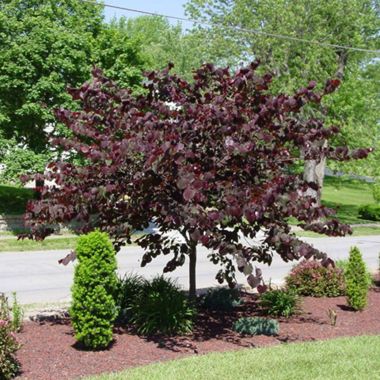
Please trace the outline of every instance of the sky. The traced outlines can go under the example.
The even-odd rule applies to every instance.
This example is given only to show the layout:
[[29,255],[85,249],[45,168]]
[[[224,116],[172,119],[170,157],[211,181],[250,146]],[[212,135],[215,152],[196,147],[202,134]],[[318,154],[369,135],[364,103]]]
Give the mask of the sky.
[[[186,0],[103,0],[104,4],[106,4],[136,9],[152,12],[170,15],[180,17],[185,17],[183,5],[186,3]],[[122,16],[129,17],[134,17],[139,16],[139,14],[121,10],[109,8],[105,7],[105,19],[108,21],[114,17],[114,16],[118,17]],[[175,24],[177,22],[172,20],[170,22]]]

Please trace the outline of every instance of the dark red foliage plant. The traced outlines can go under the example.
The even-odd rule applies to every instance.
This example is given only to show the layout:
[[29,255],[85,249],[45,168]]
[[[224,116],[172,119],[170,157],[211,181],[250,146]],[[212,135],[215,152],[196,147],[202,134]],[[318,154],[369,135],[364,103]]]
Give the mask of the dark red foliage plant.
[[[328,263],[326,255],[298,239],[290,232],[289,217],[295,217],[304,229],[335,236],[345,235],[351,229],[331,217],[333,211],[320,205],[313,195],[319,187],[314,183],[306,183],[292,168],[301,159],[319,159],[324,156],[338,160],[366,157],[370,149],[362,149],[350,152],[345,148],[328,148],[319,142],[329,139],[340,130],[336,127],[326,127],[317,119],[302,120],[298,114],[306,104],[317,106],[323,96],[333,91],[340,83],[336,80],[328,81],[322,93],[314,93],[315,81],[291,96],[280,94],[276,96],[269,93],[271,75],[256,75],[257,62],[234,73],[206,63],[194,73],[194,82],[190,83],[170,73],[170,66],[164,71],[146,73],[144,95],[135,96],[127,89],[120,88],[97,69],[93,69],[93,80],[70,92],[81,105],[81,111],[57,110],[56,117],[72,131],[72,137],[52,140],[52,144],[82,159],[79,165],[65,160],[50,163],[46,174],[39,178],[55,184],[41,188],[41,199],[28,204],[26,220],[31,229],[31,238],[43,238],[51,232],[47,226],[56,223],[77,222],[79,232],[87,232],[95,228],[108,232],[117,248],[130,242],[132,233],[154,222],[156,230],[139,238],[136,243],[145,250],[142,260],[143,267],[159,254],[171,255],[163,271],[172,271],[189,260],[190,294],[194,296],[196,288],[196,266],[197,246],[202,245],[209,249],[209,259],[222,267],[216,276],[218,281],[234,285],[236,268],[247,276],[248,283],[255,288],[261,281],[261,271],[253,266],[255,262],[269,264],[276,252],[285,261],[314,257]],[[169,231],[176,231],[182,239],[176,239]],[[253,243],[260,232],[260,243]]]

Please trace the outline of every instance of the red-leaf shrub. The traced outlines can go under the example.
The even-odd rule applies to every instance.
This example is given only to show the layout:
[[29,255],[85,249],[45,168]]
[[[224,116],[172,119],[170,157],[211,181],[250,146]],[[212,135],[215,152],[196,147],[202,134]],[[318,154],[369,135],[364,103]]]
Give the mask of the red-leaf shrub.
[[[56,185],[41,189],[41,200],[29,203],[26,218],[34,238],[44,238],[52,231],[45,226],[54,223],[79,222],[79,232],[86,232],[96,227],[110,234],[117,249],[131,240],[132,231],[144,229],[153,220],[158,229],[136,241],[145,251],[142,261],[143,267],[159,254],[172,255],[163,272],[172,271],[189,259],[190,269],[190,294],[195,294],[196,247],[201,244],[210,250],[209,260],[221,267],[216,279],[221,283],[226,280],[233,287],[235,280],[235,266],[244,273],[252,286],[260,285],[261,271],[254,272],[252,262],[271,264],[273,252],[277,252],[285,261],[315,257],[327,261],[326,255],[297,238],[290,232],[289,217],[295,217],[305,229],[339,237],[351,231],[349,226],[340,224],[337,220],[320,221],[334,214],[332,210],[319,205],[314,194],[319,191],[317,183],[307,183],[291,169],[302,159],[319,159],[324,156],[332,159],[343,160],[366,157],[369,149],[361,149],[351,152],[345,147],[327,148],[323,142],[339,132],[337,127],[324,127],[323,122],[314,118],[305,120],[297,116],[305,105],[317,107],[324,95],[333,91],[340,82],[336,80],[328,81],[322,93],[314,93],[315,81],[293,95],[272,95],[269,91],[271,75],[259,76],[256,72],[257,62],[234,73],[207,63],[197,70],[192,84],[170,73],[170,69],[146,74],[144,95],[134,96],[129,90],[119,88],[95,68],[93,81],[69,92],[81,105],[81,111],[58,110],[55,115],[73,132],[71,137],[52,140],[53,144],[80,159],[81,165],[68,161],[52,162],[44,179],[54,181]],[[238,237],[255,238],[260,230],[266,231],[260,245],[246,244]],[[166,235],[171,231],[177,231],[183,240]]]
[[292,269],[290,273],[286,278],[286,284],[288,288],[296,291],[298,295],[320,297],[324,296],[329,297],[335,297],[345,294],[345,287],[344,274],[342,269],[334,267],[331,265],[327,266],[323,266],[319,261],[313,260],[308,261],[304,260]]
[[0,380],[6,380],[11,379],[16,376],[20,369],[20,364],[16,357],[16,353],[20,346],[15,336],[10,315],[10,308],[7,299],[4,294],[0,293]]

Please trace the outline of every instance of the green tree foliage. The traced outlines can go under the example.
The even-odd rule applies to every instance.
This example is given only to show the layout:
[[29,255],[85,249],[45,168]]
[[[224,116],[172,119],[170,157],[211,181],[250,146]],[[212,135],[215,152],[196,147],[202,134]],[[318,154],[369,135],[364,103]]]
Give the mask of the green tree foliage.
[[117,22],[112,22],[109,24],[105,24],[96,39],[93,54],[92,62],[98,67],[102,68],[104,73],[110,78],[114,80],[122,87],[128,87],[135,91],[141,90],[142,72],[148,67],[148,59],[142,48],[140,41],[132,36],[124,32]]
[[66,86],[74,86],[81,83],[89,77],[89,67],[91,60],[91,46],[95,37],[100,33],[102,19],[101,8],[86,4],[76,0],[61,2],[50,0],[4,0],[0,4],[0,127],[7,137],[15,136],[18,140],[24,137],[32,148],[44,148],[45,136],[43,129],[47,123],[55,121],[50,109],[60,105],[67,104],[71,101],[66,92]]
[[[216,26],[208,28],[197,26],[196,30],[204,33],[210,54],[223,63],[228,63],[235,66],[241,61],[254,57],[260,59],[264,70],[270,70],[278,75],[273,84],[273,89],[288,92],[304,85],[311,79],[315,79],[319,83],[323,83],[327,78],[336,77],[343,80],[343,86],[325,104],[329,106],[328,118],[330,122],[343,126],[339,139],[352,148],[360,146],[379,146],[379,119],[378,110],[380,106],[380,86],[378,62],[371,53],[344,50],[338,47],[329,47],[274,37],[273,34],[286,36],[332,44],[372,49],[379,49],[380,8],[377,1],[369,0],[304,0],[300,1],[278,0],[262,0],[258,1],[240,0],[190,0],[186,6],[188,15],[200,21],[208,21]],[[354,170],[374,175],[379,171],[378,158],[373,154],[367,161],[333,165],[334,169]],[[228,27],[235,27],[257,31],[257,33],[234,30]]]
[[110,27],[114,30],[118,30],[118,33],[125,35],[142,49],[144,57],[148,62],[149,69],[162,69],[166,67],[169,61],[175,65],[173,71],[188,79],[192,79],[192,73],[194,69],[199,67],[203,63],[212,59],[206,47],[203,34],[194,31],[185,33],[181,25],[171,25],[165,18],[157,16],[142,16],[142,17],[126,19],[122,17],[118,20],[113,20]]
[[102,349],[107,347],[112,340],[112,331],[114,319],[116,318],[117,314],[114,298],[117,286],[117,281],[116,272],[117,266],[115,252],[107,234],[96,231],[80,237],[76,248],[77,257],[79,261],[75,268],[74,281],[72,289],[72,304],[70,312],[71,317],[76,339],[83,344],[86,348],[95,349]]
[[30,149],[13,146],[7,153],[2,161],[5,166],[4,170],[0,172],[0,182],[3,183],[19,185],[21,184],[20,177],[22,175],[28,175],[36,173],[43,172],[47,161],[48,161],[51,156],[49,153],[36,153]]
[[359,249],[356,247],[352,247],[350,251],[349,260],[345,273],[346,291],[347,301],[349,306],[356,310],[363,310],[367,303],[368,284],[366,267]]
[[15,137],[18,142],[26,143],[34,151],[44,151],[47,142],[45,128],[48,123],[54,123],[54,117],[51,110],[63,106],[72,108],[74,104],[66,92],[66,87],[75,87],[89,79],[91,67],[95,65],[102,67],[111,78],[119,81],[123,85],[137,86],[141,76],[141,70],[144,66],[144,62],[139,52],[139,47],[120,35],[118,30],[103,23],[102,6],[97,6],[77,0],[70,0],[62,2],[55,0],[2,0],[0,4],[0,129],[7,139]]

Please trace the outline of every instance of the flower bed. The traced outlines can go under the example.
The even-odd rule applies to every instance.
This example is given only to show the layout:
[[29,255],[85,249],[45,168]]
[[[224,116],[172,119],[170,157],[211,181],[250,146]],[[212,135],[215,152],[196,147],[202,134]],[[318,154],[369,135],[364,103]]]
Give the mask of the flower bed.
[[[332,338],[342,336],[347,336],[380,334],[380,288],[376,287],[369,292],[368,305],[363,312],[354,312],[347,307],[345,297],[325,298],[304,297],[302,301],[302,313],[288,319],[279,318],[280,332],[278,336],[241,336],[232,330],[233,323],[238,317],[261,315],[256,296],[245,295],[243,303],[230,312],[215,312],[204,310],[199,312],[192,335],[167,338],[157,336],[147,339],[125,329],[116,329],[115,341],[107,351],[83,351],[75,343],[73,332],[68,319],[40,324],[33,322],[26,323],[22,333],[17,335],[23,345],[18,355],[23,372],[19,378],[45,380],[53,378],[66,379],[75,379],[80,376],[124,369],[129,367],[143,365],[156,361],[174,359],[184,356],[216,351],[234,350],[246,347],[256,347],[279,344],[286,342],[297,342]],[[332,326],[328,310],[333,310],[336,314],[336,326]]]

